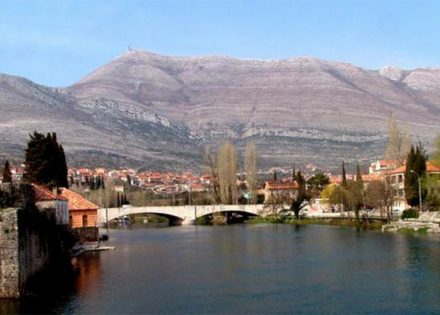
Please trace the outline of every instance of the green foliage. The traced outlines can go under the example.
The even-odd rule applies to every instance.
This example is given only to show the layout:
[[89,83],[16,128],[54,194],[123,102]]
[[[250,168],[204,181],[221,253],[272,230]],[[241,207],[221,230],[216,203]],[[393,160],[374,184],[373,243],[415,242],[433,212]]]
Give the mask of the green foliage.
[[[409,205],[414,206],[412,207],[419,205],[419,188],[418,175],[422,179],[426,172],[426,164],[427,156],[424,150],[420,144],[416,146],[417,147],[412,146],[408,155],[406,164],[405,179],[405,196],[407,201]],[[422,189],[422,199],[426,198],[427,191],[423,186]]]
[[435,165],[440,166],[440,135],[439,135],[436,140],[435,145],[435,149],[432,155],[432,161]]
[[422,185],[426,188],[427,193],[425,198],[423,202],[424,206],[432,210],[439,210],[440,204],[440,179],[438,175],[431,175],[429,176],[425,176],[424,180]]
[[345,163],[343,160],[342,165],[342,180],[341,184],[343,187],[347,187],[347,181],[346,174]]
[[299,213],[301,209],[305,207],[308,202],[310,201],[311,197],[309,193],[306,188],[306,182],[303,176],[300,171],[298,171],[295,176],[298,187],[298,191],[296,195],[292,197],[291,198],[291,204],[290,208],[294,213],[296,218],[299,219]]
[[330,182],[329,177],[324,174],[320,172],[311,177],[307,182],[309,186],[310,191],[313,196],[318,197],[324,189],[328,186]]
[[4,186],[0,188],[0,208],[6,208],[8,207],[19,206],[21,200],[20,191],[14,187],[15,186],[9,184],[9,186]]
[[30,134],[30,140],[25,151],[25,180],[30,183],[35,183],[50,187],[68,187],[67,176],[67,165],[63,147],[57,143],[56,133],[44,135],[35,131],[33,134]]
[[411,228],[402,228],[398,229],[398,232],[406,234],[420,234],[424,235],[427,234],[428,230],[428,228],[426,227],[424,228],[417,229]]
[[361,172],[360,169],[360,167],[358,163],[357,165],[356,182],[356,184],[360,187],[358,188],[362,190],[364,189],[364,185]]
[[419,211],[416,209],[411,208],[409,209],[404,210],[401,216],[401,219],[416,218],[418,218],[419,215]]
[[3,173],[3,177],[2,182],[5,183],[12,183],[12,175],[9,164],[9,161],[6,161],[4,166]]

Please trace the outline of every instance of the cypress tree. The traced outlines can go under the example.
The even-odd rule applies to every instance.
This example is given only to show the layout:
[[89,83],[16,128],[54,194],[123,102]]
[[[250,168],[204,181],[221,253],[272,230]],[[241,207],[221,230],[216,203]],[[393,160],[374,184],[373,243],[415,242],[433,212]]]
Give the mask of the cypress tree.
[[[427,157],[425,152],[420,143],[415,149],[412,145],[407,158],[404,184],[405,188],[405,196],[407,203],[413,207],[419,205],[419,180],[418,175],[422,179],[426,172],[426,163]],[[426,195],[426,189],[423,187],[421,187],[422,195],[423,199]]]
[[104,189],[105,189],[105,182],[104,177],[105,176],[101,175],[101,188]]
[[60,187],[68,187],[68,179],[67,181],[68,175],[68,169],[65,155],[64,150],[62,145],[60,145],[59,144],[57,158],[58,156],[57,167],[58,170],[57,175],[57,186]]
[[96,188],[98,191],[101,187],[101,176],[98,176],[96,179]]
[[95,179],[92,175],[90,182],[90,187],[89,185],[90,190],[95,190],[96,186],[95,185]]
[[2,182],[5,183],[12,183],[12,174],[10,168],[9,162],[10,161],[6,160],[3,171],[3,178]]
[[277,175],[276,171],[274,171],[273,176],[273,181],[276,182],[277,180]]
[[348,185],[347,184],[347,180],[346,175],[345,164],[343,160],[342,162],[342,180],[341,184],[345,189]]
[[362,189],[364,188],[364,185],[361,173],[359,164],[357,164],[357,165],[356,182],[359,188]]
[[64,151],[61,145],[58,145],[56,133],[44,135],[35,131],[30,137],[27,148],[25,150],[25,174],[24,178],[27,182],[40,184],[50,187],[68,187],[67,172],[67,164],[66,164]]

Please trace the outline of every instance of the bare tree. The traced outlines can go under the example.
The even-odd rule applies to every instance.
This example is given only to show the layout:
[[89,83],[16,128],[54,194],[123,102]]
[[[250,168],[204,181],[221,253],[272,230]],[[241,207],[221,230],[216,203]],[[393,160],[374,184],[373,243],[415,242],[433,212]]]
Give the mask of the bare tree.
[[256,200],[256,190],[258,182],[257,173],[257,156],[256,147],[253,142],[248,142],[245,147],[244,166],[248,188],[248,190],[251,194],[250,199],[253,204]]
[[204,163],[204,172],[207,172],[210,176],[212,198],[214,202],[215,203],[220,202],[220,196],[219,181],[218,174],[217,155],[211,151],[209,147],[206,147],[203,159]]
[[409,151],[412,143],[411,137],[406,130],[406,128],[402,129],[399,129],[396,119],[394,114],[390,117],[389,124],[389,141],[385,153],[384,158],[391,160],[397,160],[398,166],[402,166]]
[[384,211],[388,222],[390,222],[392,218],[392,208],[394,200],[394,193],[393,189],[391,185],[388,181],[382,181],[376,180],[369,183],[366,189],[366,201],[369,207],[378,208],[380,209],[381,218],[384,219]]
[[237,185],[236,181],[237,171],[237,161],[236,156],[235,149],[232,143],[226,140],[219,149],[217,162],[218,166],[218,178],[220,198],[222,203],[229,204],[235,203],[237,199]]
[[272,216],[278,219],[279,218],[281,213],[288,210],[289,208],[290,197],[288,193],[286,192],[278,192],[273,194],[265,201],[263,209],[262,215],[266,216],[267,215]]

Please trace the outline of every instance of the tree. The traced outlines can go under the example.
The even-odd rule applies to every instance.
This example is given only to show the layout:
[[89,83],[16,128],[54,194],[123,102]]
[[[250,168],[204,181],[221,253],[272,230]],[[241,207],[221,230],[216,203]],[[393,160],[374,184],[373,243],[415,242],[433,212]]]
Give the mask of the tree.
[[[407,157],[405,175],[404,183],[405,195],[408,204],[414,207],[414,206],[419,205],[419,176],[422,180],[426,172],[426,164],[427,156],[421,144],[418,144],[416,147],[412,146],[409,153]],[[426,189],[423,187],[421,187],[422,199],[426,198]]]
[[355,199],[355,203],[354,207],[356,218],[359,219],[359,211],[364,205],[364,184],[361,173],[359,164],[357,164],[357,169],[355,182],[351,185],[351,190],[353,194]]
[[275,170],[273,173],[273,181],[276,182],[277,180],[277,173]]
[[329,177],[323,173],[322,172],[318,172],[318,173],[311,177],[307,182],[309,186],[310,192],[314,197],[319,197],[322,191],[329,185],[330,181]]
[[105,185],[104,175],[101,175],[101,187],[102,189],[106,189],[106,183]]
[[311,198],[307,190],[306,186],[306,182],[300,170],[296,173],[296,174],[295,178],[298,186],[298,190],[296,194],[293,196],[291,196],[291,204],[290,208],[294,213],[296,219],[300,219],[299,214],[301,210],[305,207],[310,200]]
[[423,203],[428,209],[435,210],[439,210],[440,202],[440,179],[438,175],[433,175],[431,176],[425,176],[423,183],[423,185],[426,189],[427,193]]
[[389,140],[384,156],[385,159],[392,160],[396,160],[398,165],[396,166],[402,166],[404,163],[406,157],[411,146],[411,137],[405,129],[401,130],[397,125],[396,119],[394,114],[390,117],[389,124],[389,130],[388,132],[389,136]]
[[350,198],[349,192],[345,187],[341,185],[338,186],[334,185],[336,186],[332,189],[327,202],[333,206],[339,206],[339,210],[342,212],[348,210],[349,206],[349,196]]
[[204,166],[204,170],[203,171],[208,173],[210,174],[211,198],[212,198],[214,203],[222,202],[221,201],[220,196],[219,181],[218,174],[217,155],[211,151],[209,147],[206,147],[205,150],[203,157]]
[[236,202],[237,196],[237,187],[236,183],[237,167],[237,163],[234,145],[228,141],[227,141],[222,144],[219,150],[218,155],[218,175],[220,198],[221,202],[225,204],[232,204]]
[[435,149],[432,155],[432,161],[435,165],[440,166],[440,135],[438,135],[436,140],[435,143]]
[[57,140],[56,133],[44,135],[35,131],[30,137],[27,148],[25,150],[25,180],[30,183],[35,183],[47,186],[48,187],[68,187],[67,172],[67,166],[64,151],[62,146],[58,144]]
[[347,187],[347,180],[346,175],[345,164],[343,160],[342,163],[342,180],[341,184],[343,187]]
[[256,147],[253,142],[247,142],[245,150],[244,163],[244,167],[246,175],[246,179],[248,187],[248,191],[251,193],[250,199],[253,204],[256,200],[256,191],[258,182],[257,171],[257,158]]
[[10,168],[9,162],[8,159],[5,163],[3,171],[3,177],[2,182],[5,183],[12,183],[12,174]]
[[385,211],[388,222],[390,222],[392,218],[392,209],[394,198],[393,189],[388,181],[375,180],[370,182],[366,188],[365,197],[365,201],[369,208],[375,208],[380,209],[381,218],[383,219]]

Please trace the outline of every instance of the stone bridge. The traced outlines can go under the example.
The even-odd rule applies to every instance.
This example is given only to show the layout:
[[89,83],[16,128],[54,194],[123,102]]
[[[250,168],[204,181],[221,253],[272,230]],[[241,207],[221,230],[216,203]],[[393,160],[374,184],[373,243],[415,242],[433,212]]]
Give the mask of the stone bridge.
[[116,218],[137,214],[155,214],[164,216],[175,222],[181,222],[181,224],[194,224],[195,219],[218,212],[237,212],[260,216],[263,212],[263,205],[187,205],[185,206],[160,206],[138,207],[131,207],[131,206],[119,208],[102,208],[98,209],[98,224],[102,225]]

